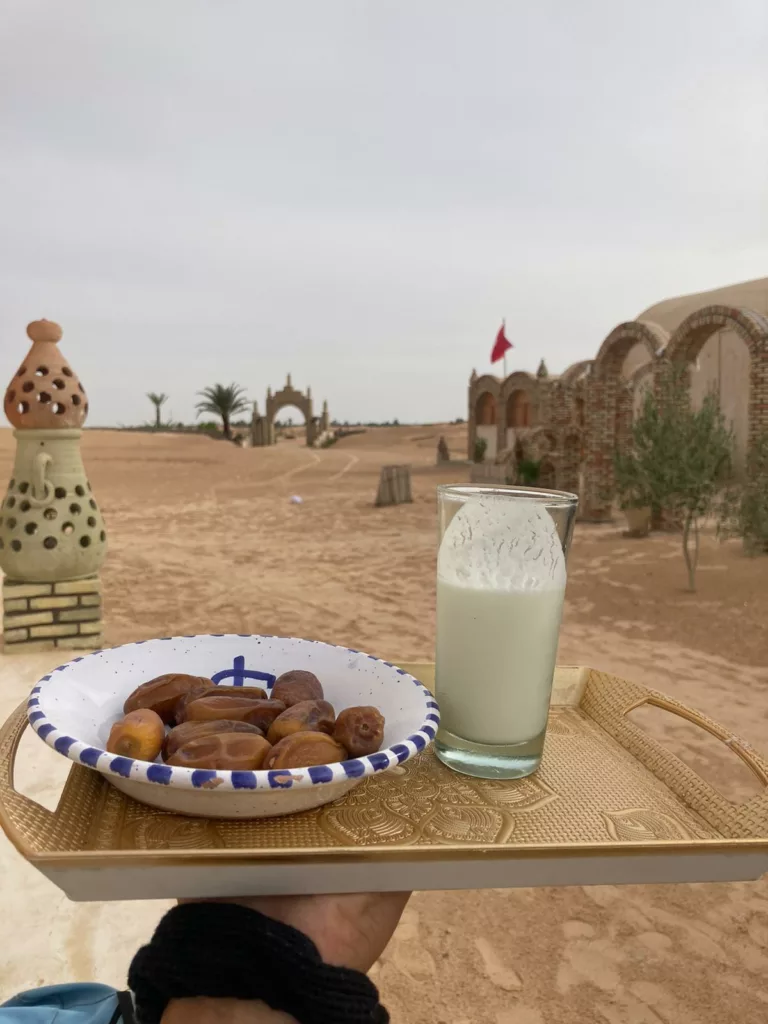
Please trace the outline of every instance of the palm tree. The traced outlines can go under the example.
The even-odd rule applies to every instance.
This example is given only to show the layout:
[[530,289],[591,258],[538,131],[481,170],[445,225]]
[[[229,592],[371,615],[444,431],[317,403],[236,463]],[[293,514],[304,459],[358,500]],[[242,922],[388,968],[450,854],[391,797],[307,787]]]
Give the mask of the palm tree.
[[202,401],[198,402],[196,407],[198,415],[204,412],[220,416],[222,420],[224,437],[231,440],[231,420],[234,415],[249,408],[249,403],[245,395],[244,389],[234,383],[228,386],[217,384],[204,389],[198,393]]
[[156,416],[155,423],[155,429],[160,429],[162,425],[161,416],[161,406],[168,400],[168,395],[164,393],[157,393],[152,392],[147,393],[147,397],[155,407],[155,412]]

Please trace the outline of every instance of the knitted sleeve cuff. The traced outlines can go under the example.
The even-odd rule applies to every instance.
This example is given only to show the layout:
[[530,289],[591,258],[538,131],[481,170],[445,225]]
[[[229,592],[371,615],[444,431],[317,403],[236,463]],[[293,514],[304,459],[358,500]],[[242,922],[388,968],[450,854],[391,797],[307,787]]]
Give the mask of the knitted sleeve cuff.
[[300,931],[241,905],[226,903],[189,903],[171,909],[160,922],[150,943],[138,950],[129,969],[128,984],[134,994],[137,1024],[158,1024],[168,1003],[173,999],[201,997],[260,1000],[273,1009],[287,1013],[303,1024],[387,1024],[389,1016],[379,1003],[378,990],[366,975],[350,969],[325,965],[314,943]]

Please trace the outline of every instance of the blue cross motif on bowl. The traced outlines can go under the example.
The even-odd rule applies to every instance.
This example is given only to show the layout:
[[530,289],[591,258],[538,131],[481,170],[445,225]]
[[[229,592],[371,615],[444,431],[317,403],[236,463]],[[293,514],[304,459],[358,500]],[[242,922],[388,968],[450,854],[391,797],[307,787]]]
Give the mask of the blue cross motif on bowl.
[[234,686],[244,686],[246,679],[257,680],[265,683],[267,689],[271,689],[276,679],[276,675],[260,671],[245,668],[245,656],[236,656],[233,660],[233,668],[222,670],[211,676],[212,681],[217,685],[224,679],[232,678]]

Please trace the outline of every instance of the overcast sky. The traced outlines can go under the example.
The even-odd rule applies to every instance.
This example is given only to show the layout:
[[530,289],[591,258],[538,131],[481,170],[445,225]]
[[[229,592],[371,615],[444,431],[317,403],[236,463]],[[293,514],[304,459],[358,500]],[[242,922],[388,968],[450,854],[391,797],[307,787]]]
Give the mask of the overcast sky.
[[3,386],[26,352],[25,324],[41,315],[63,324],[63,348],[91,395],[91,424],[139,423],[152,415],[145,391],[167,391],[173,416],[192,420],[196,390],[214,382],[238,381],[262,404],[266,388],[281,386],[288,370],[339,418],[432,421],[466,414],[466,383],[472,368],[487,372],[492,341],[503,316],[516,349],[509,365],[533,370],[543,355],[553,373],[594,354],[611,327],[664,297],[768,275],[768,4],[763,0],[537,0],[396,0],[209,0],[92,0],[0,0],[0,367]]

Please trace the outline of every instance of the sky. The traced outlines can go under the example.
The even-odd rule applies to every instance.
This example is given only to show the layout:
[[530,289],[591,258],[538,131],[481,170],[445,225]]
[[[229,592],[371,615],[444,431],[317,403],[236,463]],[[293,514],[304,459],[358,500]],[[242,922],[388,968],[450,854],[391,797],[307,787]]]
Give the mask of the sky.
[[0,10],[0,384],[10,377],[26,353],[25,323],[43,316],[63,325],[62,350],[83,380],[91,400],[90,425],[136,424],[152,418],[146,391],[168,392],[167,414],[191,422],[197,390],[217,382],[239,382],[262,407],[267,387],[280,388],[288,372],[339,420],[430,422],[465,416],[469,373],[490,371],[490,348],[503,317],[514,346],[508,367],[534,370],[543,356],[553,374],[594,353],[610,329],[662,298],[768,275],[768,6],[764,0],[578,0],[461,0],[290,0],[281,4],[242,0],[92,0],[3,0]]

